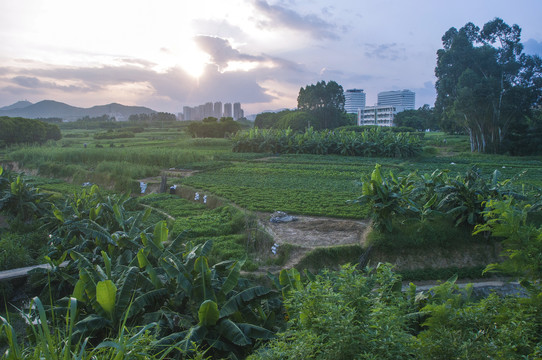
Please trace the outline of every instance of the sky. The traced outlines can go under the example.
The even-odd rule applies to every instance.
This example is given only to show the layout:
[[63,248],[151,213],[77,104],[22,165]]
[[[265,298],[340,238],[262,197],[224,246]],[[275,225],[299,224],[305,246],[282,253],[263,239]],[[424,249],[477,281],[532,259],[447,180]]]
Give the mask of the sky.
[[454,0],[297,0],[99,0],[89,1],[67,0],[2,0],[0,4],[0,108],[22,100],[32,101],[55,100],[82,107],[113,103],[146,106],[158,111],[180,113],[184,106],[195,106],[209,101],[240,102],[247,115],[269,110],[296,107],[299,89],[319,81],[335,81],[345,89],[364,89],[368,105],[374,105],[380,91],[408,89],[416,93],[416,107],[435,103],[434,72],[437,50],[442,47],[441,37],[451,27],[460,28],[470,21],[479,26],[499,16],[509,25],[519,24],[526,53],[542,55],[542,0]]

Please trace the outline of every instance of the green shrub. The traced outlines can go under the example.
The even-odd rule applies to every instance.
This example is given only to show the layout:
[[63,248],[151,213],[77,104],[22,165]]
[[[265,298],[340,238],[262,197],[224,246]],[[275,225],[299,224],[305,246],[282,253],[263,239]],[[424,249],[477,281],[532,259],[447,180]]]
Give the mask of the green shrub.
[[24,244],[22,235],[10,233],[0,233],[0,271],[18,268],[32,265],[36,263],[36,260],[32,258],[29,252],[25,247],[25,242]]

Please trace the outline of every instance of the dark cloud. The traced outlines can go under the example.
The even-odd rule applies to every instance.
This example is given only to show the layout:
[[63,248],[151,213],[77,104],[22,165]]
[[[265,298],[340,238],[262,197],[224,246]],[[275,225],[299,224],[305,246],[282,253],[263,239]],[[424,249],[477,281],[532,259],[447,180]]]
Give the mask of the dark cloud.
[[531,55],[537,55],[542,56],[542,42],[539,42],[531,38],[524,43],[523,42],[524,48],[524,52]]
[[389,60],[393,61],[405,59],[406,58],[405,54],[406,50],[395,43],[387,44],[377,44],[365,43],[365,54],[367,57],[374,58]]
[[339,38],[335,31],[336,30],[334,25],[313,14],[306,15],[302,15],[294,11],[278,5],[270,5],[264,0],[255,0],[254,3],[255,8],[262,14],[266,16],[271,21],[259,24],[264,28],[277,26],[283,26],[295,30],[307,32],[316,39],[337,39]]
[[240,53],[238,50],[232,48],[228,40],[217,37],[199,35],[195,37],[194,40],[201,49],[212,57],[212,61],[222,70],[226,67],[229,61],[264,61],[265,58],[258,56],[254,56]]
[[49,81],[42,81],[36,77],[28,76],[17,76],[12,79],[12,83],[24,88],[43,89],[54,89],[63,91],[67,91],[74,92],[72,91],[82,92],[86,92],[92,90],[92,88],[85,86],[81,87],[81,86],[70,85],[66,86],[64,85],[60,85],[55,82]]

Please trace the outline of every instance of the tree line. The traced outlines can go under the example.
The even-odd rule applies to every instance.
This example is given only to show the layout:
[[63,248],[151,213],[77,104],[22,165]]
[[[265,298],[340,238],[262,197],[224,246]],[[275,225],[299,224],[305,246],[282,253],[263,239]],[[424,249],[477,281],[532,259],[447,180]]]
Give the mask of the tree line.
[[0,147],[21,143],[35,143],[42,144],[49,140],[58,140],[62,138],[60,130],[57,125],[46,123],[42,121],[33,119],[29,119],[18,117],[14,118],[8,117],[0,117],[0,143]]

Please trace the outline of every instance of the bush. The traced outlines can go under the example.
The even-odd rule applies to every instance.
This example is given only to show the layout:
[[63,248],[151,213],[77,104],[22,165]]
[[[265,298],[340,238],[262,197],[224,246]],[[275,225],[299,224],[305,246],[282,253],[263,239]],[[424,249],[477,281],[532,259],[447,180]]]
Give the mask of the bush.
[[[22,117],[13,118],[2,116],[0,119],[0,129],[3,129],[0,133],[0,142],[7,145],[23,143],[30,144],[42,144],[50,140],[60,140],[62,137],[58,125],[46,123],[42,121],[32,119],[20,118]],[[0,148],[2,147],[0,143]]]
[[29,266],[35,264],[36,260],[31,257],[24,245],[21,235],[10,233],[0,233],[0,271],[12,269]]

